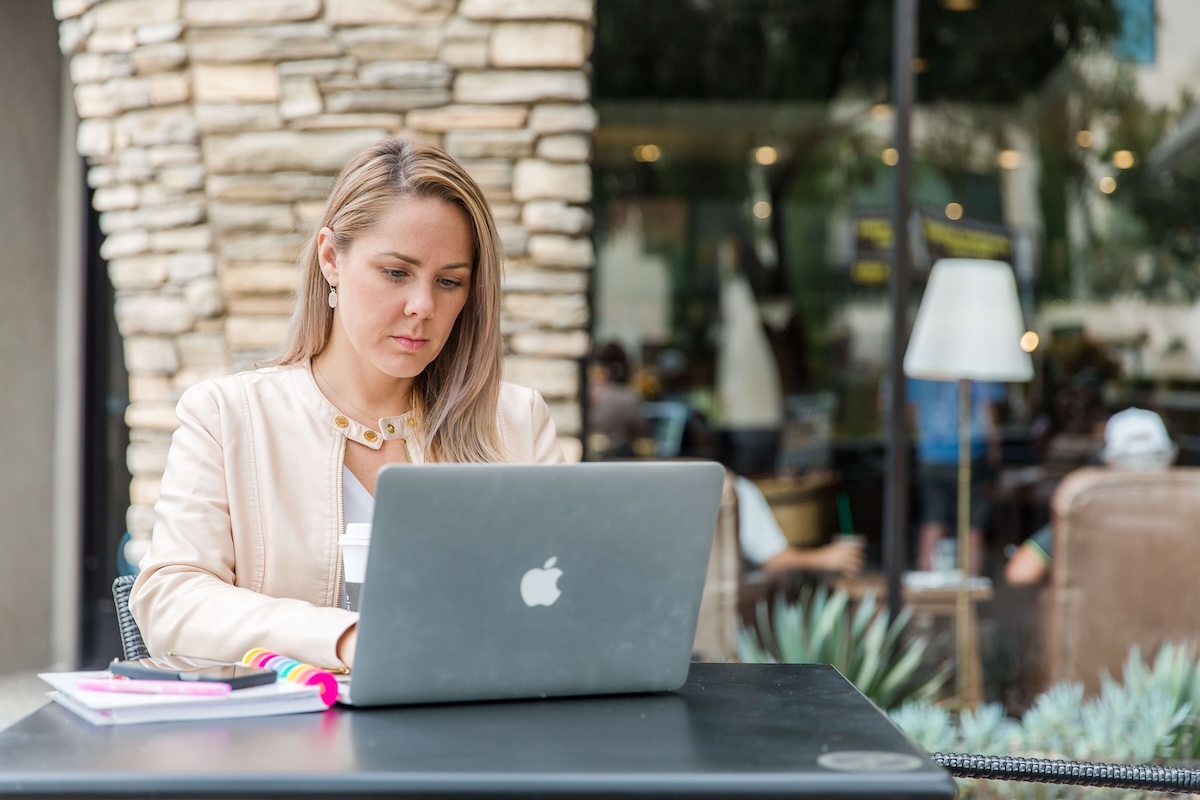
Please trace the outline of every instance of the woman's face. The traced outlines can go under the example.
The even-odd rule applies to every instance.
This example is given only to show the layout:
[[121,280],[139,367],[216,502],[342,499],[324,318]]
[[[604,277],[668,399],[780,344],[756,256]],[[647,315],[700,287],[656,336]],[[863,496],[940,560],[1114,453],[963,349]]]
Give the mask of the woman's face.
[[399,198],[380,218],[376,225],[353,241],[344,253],[334,249],[330,228],[323,228],[318,235],[318,251],[322,272],[338,294],[330,343],[340,356],[358,360],[353,366],[368,377],[373,371],[392,378],[409,379],[417,377],[441,353],[469,296],[474,249],[472,231],[467,215],[459,206],[439,199]]

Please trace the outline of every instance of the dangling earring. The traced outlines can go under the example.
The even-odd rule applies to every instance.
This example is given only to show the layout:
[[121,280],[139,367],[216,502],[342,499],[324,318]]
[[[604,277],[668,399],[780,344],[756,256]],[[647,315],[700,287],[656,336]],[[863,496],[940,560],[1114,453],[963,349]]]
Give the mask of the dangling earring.
[[330,309],[336,309],[338,302],[337,288],[331,285],[328,297],[328,305]]

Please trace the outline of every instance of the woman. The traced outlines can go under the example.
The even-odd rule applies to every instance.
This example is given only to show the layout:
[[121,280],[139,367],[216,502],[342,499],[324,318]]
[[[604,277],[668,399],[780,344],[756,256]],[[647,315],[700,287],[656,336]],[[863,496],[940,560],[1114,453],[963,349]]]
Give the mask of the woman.
[[183,393],[177,408],[180,426],[173,438],[157,504],[152,544],[131,595],[131,609],[152,655],[176,654],[234,661],[259,646],[323,667],[350,668],[354,659],[357,614],[338,607],[340,566],[338,539],[346,523],[372,520],[376,471],[386,463],[562,461],[548,407],[537,392],[501,381],[500,256],[496,228],[481,190],[460,165],[440,150],[406,141],[386,140],[356,156],[335,181],[319,230],[304,250],[296,309],[280,356],[266,368],[200,383]]

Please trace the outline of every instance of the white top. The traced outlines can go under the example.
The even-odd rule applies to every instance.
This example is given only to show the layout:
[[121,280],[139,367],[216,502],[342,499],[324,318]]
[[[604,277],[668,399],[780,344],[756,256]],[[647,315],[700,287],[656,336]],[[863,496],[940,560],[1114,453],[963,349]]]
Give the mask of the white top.
[[788,548],[788,542],[770,508],[769,503],[759,488],[749,479],[737,475],[735,479],[735,487],[738,503],[738,519],[740,548],[745,559],[757,565],[761,565]]
[[343,515],[345,524],[358,523],[371,523],[373,519],[373,514],[375,502],[374,498],[352,472],[347,467],[343,465]]

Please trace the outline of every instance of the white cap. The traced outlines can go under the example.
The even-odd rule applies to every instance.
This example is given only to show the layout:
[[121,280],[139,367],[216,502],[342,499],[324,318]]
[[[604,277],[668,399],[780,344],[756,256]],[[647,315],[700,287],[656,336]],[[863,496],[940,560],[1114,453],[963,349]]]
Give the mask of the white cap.
[[1160,416],[1152,411],[1136,408],[1130,408],[1112,415],[1106,424],[1105,437],[1104,460],[1111,462],[1118,461],[1133,468],[1166,467],[1176,454],[1176,448],[1171,439]]

